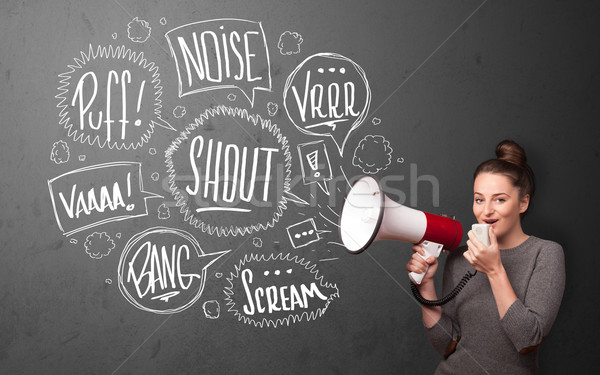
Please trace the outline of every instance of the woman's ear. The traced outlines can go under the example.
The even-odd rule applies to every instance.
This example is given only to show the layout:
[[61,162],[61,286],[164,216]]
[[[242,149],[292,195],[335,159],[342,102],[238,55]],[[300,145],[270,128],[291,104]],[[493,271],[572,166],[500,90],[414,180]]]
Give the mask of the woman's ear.
[[521,198],[520,201],[520,213],[522,214],[527,211],[530,201],[530,196],[531,195],[527,194]]

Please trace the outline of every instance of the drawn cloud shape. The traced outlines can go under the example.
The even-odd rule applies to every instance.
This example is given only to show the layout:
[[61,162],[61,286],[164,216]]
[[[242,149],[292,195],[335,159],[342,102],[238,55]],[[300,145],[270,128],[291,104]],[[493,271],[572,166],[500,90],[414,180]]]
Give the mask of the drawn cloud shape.
[[88,236],[84,244],[86,253],[93,259],[100,259],[103,257],[108,255],[115,246],[114,242],[109,235],[105,232],[95,232]]
[[51,160],[57,164],[65,163],[69,160],[70,154],[69,148],[66,142],[61,140],[54,143],[50,156]]
[[269,102],[267,105],[267,109],[269,116],[274,117],[278,110],[278,104],[273,102]]
[[278,47],[282,55],[286,55],[297,54],[300,52],[300,45],[303,41],[302,36],[296,32],[286,31],[280,35],[280,38],[278,43]]
[[391,155],[394,150],[390,147],[390,143],[383,136],[377,135],[368,135],[362,139],[355,150],[353,160],[352,162],[354,166],[360,167],[365,174],[374,174],[387,168],[391,162]]
[[150,36],[151,32],[151,28],[148,22],[144,20],[140,20],[136,16],[132,21],[128,23],[128,29],[127,31],[129,39],[134,42],[141,43],[145,42]]
[[177,118],[181,118],[186,114],[186,110],[185,107],[181,106],[176,106],[173,111],[173,115]]
[[170,218],[170,210],[168,206],[164,203],[162,203],[158,208],[158,219],[165,220]]
[[218,319],[220,314],[220,306],[217,300],[210,300],[212,301],[208,301],[204,302],[203,306],[203,310],[206,318],[211,319]]

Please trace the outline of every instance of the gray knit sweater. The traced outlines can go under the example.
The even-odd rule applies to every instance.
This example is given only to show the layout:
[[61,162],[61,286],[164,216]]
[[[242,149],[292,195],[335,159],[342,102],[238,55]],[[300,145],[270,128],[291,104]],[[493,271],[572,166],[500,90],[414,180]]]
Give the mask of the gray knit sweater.
[[[531,236],[516,248],[500,250],[503,264],[518,300],[512,304],[502,319],[500,318],[490,284],[486,275],[480,272],[471,279],[462,291],[454,300],[443,306],[442,318],[432,327],[426,328],[426,332],[435,349],[445,357],[438,366],[435,374],[535,374],[538,370],[538,347],[548,334],[558,312],[562,298],[565,284],[565,273],[563,249],[559,244]],[[444,270],[443,281],[443,295],[449,293],[458,283],[465,273],[474,270],[462,255],[466,248],[462,247],[448,256]]]

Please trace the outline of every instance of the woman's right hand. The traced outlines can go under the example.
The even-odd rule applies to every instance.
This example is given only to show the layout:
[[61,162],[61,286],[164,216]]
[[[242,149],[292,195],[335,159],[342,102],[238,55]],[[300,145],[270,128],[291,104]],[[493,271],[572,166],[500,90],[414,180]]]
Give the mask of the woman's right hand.
[[436,256],[429,256],[426,260],[421,256],[425,256],[425,253],[423,249],[420,245],[415,245],[411,248],[414,252],[411,258],[407,264],[406,268],[409,273],[412,272],[421,273],[427,271],[423,278],[421,285],[427,282],[432,280],[436,272],[438,266],[438,262]]

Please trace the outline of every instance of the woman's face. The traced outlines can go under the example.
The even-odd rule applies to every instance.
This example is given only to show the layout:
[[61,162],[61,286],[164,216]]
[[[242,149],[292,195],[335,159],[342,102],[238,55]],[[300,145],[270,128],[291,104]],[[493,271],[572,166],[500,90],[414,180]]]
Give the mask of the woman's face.
[[518,232],[514,232],[515,230],[520,231],[520,214],[526,211],[529,203],[529,195],[520,198],[519,189],[513,185],[508,177],[502,174],[488,173],[480,173],[476,178],[474,182],[474,192],[473,211],[475,216],[480,224],[491,224],[494,229],[494,233],[498,238]]

